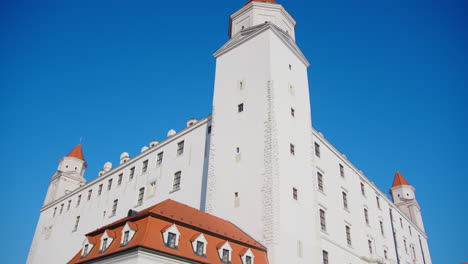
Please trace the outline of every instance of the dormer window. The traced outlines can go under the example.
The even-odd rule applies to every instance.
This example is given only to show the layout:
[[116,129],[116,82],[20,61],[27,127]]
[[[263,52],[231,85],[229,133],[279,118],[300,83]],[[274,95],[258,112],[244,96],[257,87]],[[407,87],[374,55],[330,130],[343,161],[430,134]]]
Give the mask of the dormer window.
[[251,250],[252,249],[245,249],[240,252],[241,259],[243,264],[253,264],[254,262],[254,256]]
[[180,233],[175,224],[173,224],[173,225],[169,227],[162,230],[163,234],[164,244],[165,242],[166,247],[172,248],[174,249],[178,249]]
[[218,244],[218,253],[220,258],[223,263],[230,263],[231,261],[231,255],[232,249],[228,241],[227,241],[223,244]]
[[192,247],[194,251],[195,254],[199,256],[206,256],[206,246],[208,243],[204,235],[200,233],[201,234],[196,235],[191,239]]
[[115,237],[115,233],[113,237],[109,235],[107,229],[101,237],[101,246],[99,252],[103,252],[107,250],[112,243]]
[[90,243],[89,239],[87,238],[89,237],[86,237],[82,244],[82,251],[81,256],[82,258],[85,257],[90,253],[94,246],[94,244]]
[[122,238],[120,242],[120,246],[126,246],[132,239],[136,232],[137,228],[135,224],[128,222],[127,222],[122,230]]

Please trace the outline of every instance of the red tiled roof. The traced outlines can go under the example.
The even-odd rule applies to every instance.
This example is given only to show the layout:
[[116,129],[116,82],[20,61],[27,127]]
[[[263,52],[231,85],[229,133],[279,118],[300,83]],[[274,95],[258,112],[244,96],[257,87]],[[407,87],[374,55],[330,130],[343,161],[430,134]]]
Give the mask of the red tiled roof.
[[275,4],[278,4],[273,0],[249,0],[244,6],[250,3],[251,2],[267,2]]
[[84,161],[84,158],[82,150],[81,143],[74,147],[73,150],[66,156],[69,157],[74,157]]
[[[85,258],[81,258],[81,250],[68,264],[80,263],[105,256],[134,247],[144,247],[180,257],[205,263],[222,263],[217,251],[216,245],[223,244],[227,241],[229,241],[233,251],[231,264],[242,264],[240,257],[234,257],[239,256],[239,252],[244,252],[250,247],[255,257],[255,264],[268,264],[266,248],[261,245],[241,230],[228,221],[222,219],[169,199],[163,202],[146,209],[131,217],[127,217],[87,234],[89,240],[95,239],[97,243]],[[168,226],[171,226],[175,224],[180,232],[179,247],[175,249],[167,247],[164,243],[161,230],[165,230]],[[126,246],[120,246],[121,236],[125,223],[130,221],[134,225],[138,225],[138,230],[130,241]],[[192,247],[192,240],[198,236],[203,233],[208,243],[206,247],[206,257],[201,257],[195,254]],[[100,238],[106,230],[114,232],[115,238],[106,251],[99,253],[99,248]]]
[[401,173],[397,171],[397,172],[394,179],[393,185],[392,187],[403,185],[410,185],[406,180],[401,174]]

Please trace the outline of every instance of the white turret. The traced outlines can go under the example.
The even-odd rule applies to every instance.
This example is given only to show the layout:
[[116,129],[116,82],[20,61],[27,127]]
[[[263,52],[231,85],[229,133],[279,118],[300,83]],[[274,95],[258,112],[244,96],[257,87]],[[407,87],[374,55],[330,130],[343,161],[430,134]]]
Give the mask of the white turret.
[[424,231],[424,227],[420,209],[420,206],[417,201],[415,195],[415,188],[408,183],[401,173],[397,171],[393,184],[392,188],[390,190],[394,204],[409,217],[411,221]]
[[44,203],[44,205],[48,204],[56,200],[66,194],[74,190],[84,184],[86,181],[83,176],[87,165],[84,159],[82,151],[81,144],[78,144],[68,155],[64,157],[59,160],[59,165],[57,170],[51,178],[47,194]]
[[250,0],[240,9],[230,16],[229,37],[231,38],[241,31],[257,25],[263,24],[267,22],[270,22],[278,27],[291,36],[294,41],[295,37],[295,30],[296,22],[289,13],[285,10],[283,6],[278,4],[273,0]]

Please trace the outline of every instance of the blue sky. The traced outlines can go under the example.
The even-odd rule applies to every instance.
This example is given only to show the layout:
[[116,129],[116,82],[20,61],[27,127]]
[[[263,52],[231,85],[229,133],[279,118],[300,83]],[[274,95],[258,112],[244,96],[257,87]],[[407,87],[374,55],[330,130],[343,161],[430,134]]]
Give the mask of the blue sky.
[[[89,180],[94,178],[107,160],[117,164],[121,152],[126,151],[133,155],[153,139],[162,140],[169,129],[181,130],[188,119],[205,117],[211,113],[215,64],[212,54],[228,40],[229,15],[242,6],[244,1],[106,1],[44,1],[6,0],[0,2],[0,113],[2,128],[0,134],[2,181],[0,226],[7,227],[1,232],[5,237],[0,242],[4,263],[24,263],[27,255],[50,178],[58,166],[58,159],[65,155],[83,138],[84,154],[89,166],[84,176]],[[462,0],[430,1],[314,1],[280,1],[297,21],[296,34],[297,43],[310,62],[309,79],[313,125],[387,194],[397,168],[415,188],[422,211],[434,263],[460,263],[468,260],[466,221],[468,217],[465,192],[468,182],[466,175],[467,124],[468,42],[466,11],[468,2]]]

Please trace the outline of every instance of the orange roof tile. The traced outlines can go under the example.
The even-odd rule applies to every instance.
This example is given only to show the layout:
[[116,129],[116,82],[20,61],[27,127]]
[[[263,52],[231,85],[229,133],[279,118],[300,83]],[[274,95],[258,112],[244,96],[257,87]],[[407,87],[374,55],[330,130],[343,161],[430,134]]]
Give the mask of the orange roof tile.
[[80,143],[74,148],[73,149],[67,156],[68,157],[74,157],[84,161],[84,158],[82,150],[81,143]]
[[251,2],[267,2],[275,4],[278,4],[273,0],[249,0],[244,6],[250,3]]
[[[168,254],[187,259],[204,263],[222,263],[219,257],[216,245],[223,244],[227,241],[229,241],[233,251],[231,264],[243,264],[238,252],[245,252],[246,248],[250,248],[254,255],[256,264],[268,264],[266,248],[261,245],[231,223],[227,221],[172,200],[167,200],[163,202],[146,209],[131,217],[127,217],[87,234],[90,241],[93,239],[99,244],[101,242],[100,238],[106,230],[112,230],[116,236],[106,251],[99,253],[100,245],[96,245],[92,249],[86,257],[81,258],[81,250],[68,264],[73,264],[85,262],[135,247],[144,247]],[[167,247],[164,243],[162,235],[154,235],[159,234],[168,226],[175,223],[180,233],[179,244],[177,249]],[[206,256],[202,257],[195,254],[192,245],[193,238],[198,236],[203,233],[208,243],[206,247]],[[121,246],[122,231],[127,221],[131,221],[132,225],[138,225],[138,230],[126,246]]]
[[406,180],[401,174],[398,170],[397,172],[394,179],[393,185],[392,187],[403,185],[410,185]]

